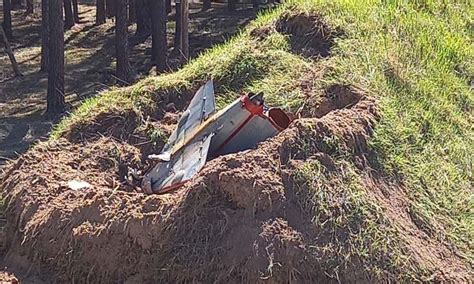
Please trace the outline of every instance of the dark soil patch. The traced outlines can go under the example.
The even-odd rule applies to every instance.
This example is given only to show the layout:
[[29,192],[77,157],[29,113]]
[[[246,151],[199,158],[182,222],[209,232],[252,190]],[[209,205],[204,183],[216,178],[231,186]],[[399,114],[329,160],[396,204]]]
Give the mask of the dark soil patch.
[[330,112],[338,109],[351,108],[359,102],[363,96],[361,92],[349,86],[339,85],[332,85],[326,89],[323,96],[319,98],[319,102],[317,102],[316,107],[312,111],[311,115],[318,118],[322,117],[326,115]]
[[275,27],[278,32],[289,36],[290,44],[294,53],[309,57],[328,57],[335,38],[338,33],[333,29],[318,15],[292,14],[285,14],[276,22]]
[[91,139],[97,139],[106,136],[110,136],[127,142],[139,123],[139,118],[133,110],[119,115],[112,113],[101,113],[96,119],[96,121],[86,125],[81,125],[78,127],[72,129],[64,135],[67,139],[74,142],[78,142]]

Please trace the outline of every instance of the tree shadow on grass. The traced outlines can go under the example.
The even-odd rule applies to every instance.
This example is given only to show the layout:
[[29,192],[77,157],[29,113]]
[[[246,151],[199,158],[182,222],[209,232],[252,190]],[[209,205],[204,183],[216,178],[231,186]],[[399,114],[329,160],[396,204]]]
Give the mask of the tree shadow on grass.
[[16,158],[21,153],[25,151],[34,143],[39,140],[45,140],[51,129],[53,124],[50,120],[44,117],[39,110],[28,115],[18,117],[0,118],[0,165],[9,159]]

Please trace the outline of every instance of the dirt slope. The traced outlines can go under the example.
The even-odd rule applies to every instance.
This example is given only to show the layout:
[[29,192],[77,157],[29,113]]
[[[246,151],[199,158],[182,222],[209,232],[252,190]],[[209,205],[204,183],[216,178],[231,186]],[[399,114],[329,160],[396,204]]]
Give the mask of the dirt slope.
[[[304,203],[309,191],[300,184],[295,173],[308,159],[317,161],[330,172],[338,173],[341,169],[318,142],[330,134],[342,138],[344,148],[352,151],[355,162],[361,169],[369,199],[380,206],[400,231],[402,243],[413,257],[410,261],[434,272],[432,281],[467,281],[470,272],[463,262],[446,247],[421,230],[410,218],[401,185],[391,184],[370,171],[370,154],[366,142],[377,116],[374,101],[341,86],[336,86],[328,93],[338,90],[332,100],[322,101],[316,109],[327,114],[321,118],[299,119],[290,128],[271,140],[263,143],[255,150],[220,157],[210,162],[197,178],[172,194],[148,196],[132,191],[120,181],[123,167],[137,167],[140,162],[140,150],[122,141],[105,138],[89,142],[72,144],[64,140],[41,144],[9,167],[1,187],[8,193],[7,230],[8,260],[22,260],[48,270],[60,281],[124,282],[213,281],[276,282],[299,281],[354,281],[371,282],[375,280],[392,279],[391,273],[403,273],[399,267],[376,274],[365,268],[361,258],[351,257],[333,274],[334,262],[340,261],[338,253],[324,247],[338,241],[349,241],[352,235],[365,229],[364,220],[357,220],[349,226],[334,231],[324,228],[317,232]],[[74,191],[67,188],[67,181],[75,179],[87,181],[93,188]],[[345,206],[338,200],[338,193],[334,190],[331,211],[335,214]],[[312,144],[309,151],[301,152],[299,141],[309,138]],[[338,98],[357,97],[354,103],[340,105]],[[370,261],[381,262],[390,255],[370,255]]]

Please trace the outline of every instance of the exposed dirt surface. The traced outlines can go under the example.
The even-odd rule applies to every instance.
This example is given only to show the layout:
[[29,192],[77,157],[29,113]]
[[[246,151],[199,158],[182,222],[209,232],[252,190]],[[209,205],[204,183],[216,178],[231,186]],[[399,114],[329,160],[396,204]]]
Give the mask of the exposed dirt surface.
[[[24,16],[24,10],[13,11],[12,17],[14,38],[11,44],[21,71],[24,76],[20,78],[14,78],[8,57],[4,52],[0,52],[0,165],[8,159],[13,158],[24,152],[36,141],[45,139],[55,122],[43,116],[46,105],[47,73],[39,72],[41,55],[40,41],[41,13],[40,0],[35,5],[35,14]],[[74,108],[85,98],[92,96],[115,84],[114,69],[114,23],[110,18],[105,25],[95,26],[95,1],[79,0],[79,9],[80,23],[65,33],[65,84],[66,100]],[[202,4],[191,3],[189,31],[190,56],[195,57],[204,50],[224,41],[237,32],[253,19],[258,11],[249,6],[239,5],[239,11],[230,14],[223,3],[213,3],[212,9],[201,11]],[[131,64],[138,78],[154,73],[151,60],[151,37],[144,42],[133,46],[130,52]],[[173,51],[174,12],[169,15],[168,30],[169,62],[170,70],[177,67],[176,55]],[[133,43],[136,26],[132,24],[129,28],[129,35]],[[0,16],[4,7],[0,2]],[[0,48],[4,44],[0,42]]]
[[19,283],[17,278],[11,274],[7,272],[3,271],[0,271],[0,283],[9,283],[13,284],[15,283]]
[[50,279],[44,280],[35,275],[25,276],[21,276],[28,274],[23,271],[16,270],[12,270],[8,267],[3,267],[1,271],[0,272],[0,283],[5,284],[16,284],[20,283],[37,284],[51,283]]
[[[347,86],[333,86],[326,91],[328,102],[312,106],[323,114],[330,104],[336,106],[320,118],[306,118],[295,121],[289,129],[262,144],[255,150],[219,157],[209,162],[200,174],[182,188],[170,194],[148,196],[134,191],[122,178],[124,168],[140,167],[140,148],[109,138],[74,144],[64,140],[42,144],[7,166],[0,185],[7,191],[6,261],[50,273],[56,281],[124,282],[129,283],[143,282],[212,281],[274,282],[303,281],[371,281],[390,279],[390,275],[367,274],[357,259],[352,259],[341,269],[337,278],[330,278],[330,272],[318,265],[333,257],[317,248],[332,241],[332,232],[315,232],[310,218],[301,207],[301,200],[294,188],[294,173],[304,160],[317,159],[330,170],[334,166],[330,155],[332,151],[320,142],[329,135],[339,137],[344,147],[352,152],[356,164],[362,169],[371,169],[367,141],[377,117],[375,102],[361,94],[347,95],[355,89]],[[374,202],[386,209],[392,221],[400,227],[405,239],[407,248],[417,257],[413,260],[438,272],[432,278],[436,281],[467,281],[470,271],[445,245],[431,238],[414,224],[407,211],[403,189],[380,178],[374,172],[366,171],[366,182]],[[92,187],[72,191],[67,185],[70,180],[87,181]],[[309,151],[300,151],[301,140],[310,142]],[[338,232],[338,238],[348,233]]]
[[276,23],[275,27],[278,32],[288,35],[290,39],[290,44],[293,52],[308,57],[326,57],[330,55],[330,50],[333,44],[334,39],[338,33],[330,28],[322,19],[320,16],[316,15],[292,14],[286,14]]
[[436,282],[469,282],[474,276],[473,272],[459,256],[452,250],[449,244],[445,243],[429,232],[420,227],[410,214],[410,202],[404,188],[395,183],[369,175],[365,181],[371,195],[370,196],[374,202],[383,208],[386,215],[389,219],[393,221],[400,230],[402,238],[406,245],[406,247],[415,262],[421,264],[427,269],[434,272],[429,280]]

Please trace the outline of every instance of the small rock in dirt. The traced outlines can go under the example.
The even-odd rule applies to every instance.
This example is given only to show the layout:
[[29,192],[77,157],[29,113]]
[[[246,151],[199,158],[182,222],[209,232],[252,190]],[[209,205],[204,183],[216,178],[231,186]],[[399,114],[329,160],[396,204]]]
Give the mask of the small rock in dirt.
[[88,189],[92,187],[92,185],[87,182],[83,181],[75,180],[71,180],[69,181],[68,182],[68,187],[73,190],[77,190]]

